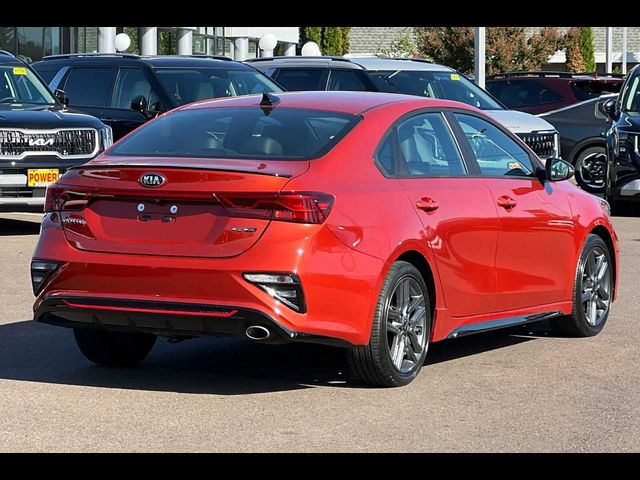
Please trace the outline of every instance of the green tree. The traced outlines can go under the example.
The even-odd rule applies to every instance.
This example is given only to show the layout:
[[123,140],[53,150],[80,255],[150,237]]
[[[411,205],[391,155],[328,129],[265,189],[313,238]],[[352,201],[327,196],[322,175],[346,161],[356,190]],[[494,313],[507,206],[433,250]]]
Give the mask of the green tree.
[[350,27],[302,27],[300,33],[301,45],[311,41],[317,43],[323,55],[333,55],[340,56],[349,52],[349,43]]
[[[532,69],[540,69],[547,62],[549,57],[560,47],[562,38],[557,28],[553,27],[542,28],[539,32],[527,38],[525,29],[521,27],[487,27],[486,32],[486,70],[488,75],[505,71]],[[416,27],[417,46],[419,54],[466,73],[472,73],[474,66],[474,29],[470,27]]]
[[126,51],[126,53],[140,54],[139,45],[139,31],[138,27],[124,27],[123,30],[130,38],[131,42],[130,46]]
[[308,42],[314,42],[320,46],[322,42],[322,33],[323,27],[301,27],[301,43],[304,44]]
[[589,72],[596,72],[596,66],[594,50],[594,41],[592,29],[591,27],[580,27],[579,40],[579,44],[580,52],[584,61],[584,71]]
[[350,47],[350,35],[351,27],[340,27],[342,36],[342,55],[349,53]]
[[414,43],[408,35],[401,35],[391,43],[388,49],[383,49],[375,54],[379,57],[404,58],[410,58],[416,56],[418,52]]

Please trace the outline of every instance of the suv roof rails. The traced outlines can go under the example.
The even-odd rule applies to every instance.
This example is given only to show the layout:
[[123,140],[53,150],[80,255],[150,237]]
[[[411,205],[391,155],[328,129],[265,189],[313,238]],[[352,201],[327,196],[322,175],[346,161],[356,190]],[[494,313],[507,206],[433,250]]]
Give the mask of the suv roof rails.
[[583,76],[591,76],[595,78],[607,77],[616,78],[623,78],[625,74],[611,73],[598,74],[597,72],[583,72],[577,73],[562,71],[515,71],[513,72],[505,72],[488,76],[488,78],[493,79],[517,77],[548,77],[573,78]]
[[41,60],[52,60],[69,58],[88,57],[117,57],[137,59],[141,57],[135,54],[121,53],[72,53],[68,54],[61,54],[45,56]]
[[280,56],[266,57],[252,58],[244,60],[244,62],[254,62],[274,60],[285,59],[285,60],[308,59],[327,59],[337,61],[351,62],[352,59],[338,56],[305,56],[297,55],[295,56]]
[[162,58],[196,58],[211,59],[227,61],[234,61],[229,57],[221,55],[199,54],[191,54],[189,55],[145,55],[138,57],[145,59],[155,58],[153,59]]
[[12,53],[8,51],[0,49],[0,54],[6,55],[9,56],[14,57],[16,56]]

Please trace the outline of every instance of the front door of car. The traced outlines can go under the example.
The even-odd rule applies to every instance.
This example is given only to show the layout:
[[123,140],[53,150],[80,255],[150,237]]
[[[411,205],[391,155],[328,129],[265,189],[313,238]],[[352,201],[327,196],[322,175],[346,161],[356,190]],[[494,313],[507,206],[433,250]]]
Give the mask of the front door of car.
[[430,246],[434,255],[438,274],[449,314],[455,318],[495,311],[496,278],[494,264],[498,233],[497,210],[490,191],[482,181],[471,176],[446,120],[441,112],[425,111],[401,120],[389,134],[387,141],[393,141],[396,149],[396,163],[391,168],[408,195],[410,202],[421,221],[425,240]]
[[464,133],[463,141],[468,141],[482,179],[490,189],[493,201],[497,207],[500,226],[496,256],[497,290],[496,302],[500,311],[504,311],[569,300],[566,296],[567,286],[572,284],[575,271],[574,258],[574,226],[568,198],[564,190],[537,178],[535,162],[527,151],[505,131],[492,123],[473,114],[457,112],[453,114]]

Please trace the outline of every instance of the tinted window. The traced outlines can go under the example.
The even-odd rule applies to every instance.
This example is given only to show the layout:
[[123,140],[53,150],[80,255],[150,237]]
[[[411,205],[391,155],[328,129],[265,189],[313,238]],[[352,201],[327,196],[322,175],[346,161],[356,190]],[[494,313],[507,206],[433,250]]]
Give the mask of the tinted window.
[[404,121],[397,126],[397,132],[401,155],[405,162],[408,173],[412,176],[453,176],[464,175],[466,171],[460,154],[449,129],[440,113],[427,113],[414,116]]
[[119,155],[231,158],[248,158],[282,160],[310,159],[328,152],[357,122],[359,117],[347,114],[315,110],[280,108],[273,108],[268,114],[258,107],[222,107],[178,111],[152,121],[119,142],[110,150],[110,154]]
[[205,99],[252,94],[279,92],[283,91],[271,79],[262,73],[253,69],[247,69],[230,70],[218,68],[156,68],[154,70],[160,83],[167,94],[177,106]]
[[640,88],[638,88],[640,83],[640,75],[636,75],[635,78],[629,79],[628,82],[629,86],[626,89],[623,106],[624,111],[636,112],[640,111]]
[[355,70],[331,70],[327,90],[336,91],[365,91],[370,90],[361,77],[362,72]]
[[456,113],[455,115],[474,153],[482,174],[488,176],[517,175],[531,175],[534,170],[531,160],[527,152],[511,138],[494,125],[484,120],[474,116]]
[[395,175],[395,165],[394,158],[395,160],[394,149],[395,135],[389,133],[379,148],[376,155],[376,159],[378,163],[382,168],[383,171],[388,175]]
[[320,81],[324,72],[322,69],[299,69],[280,69],[277,75],[276,79],[283,87],[289,91],[305,91],[324,90],[324,85],[320,85]]
[[142,71],[136,68],[121,68],[115,84],[112,102],[112,108],[130,109],[132,100],[136,97],[142,95],[149,101],[151,87],[149,82]]
[[500,110],[504,108],[486,92],[461,74],[450,71],[400,71],[367,71],[368,75],[379,91],[406,94],[458,101],[486,110]]
[[516,80],[514,81],[496,81],[488,83],[487,89],[509,108],[516,108],[563,101],[563,97],[556,91],[542,83],[532,80]]
[[601,96],[601,95],[609,93],[619,93],[621,88],[622,82],[617,83],[609,82],[601,82],[590,80],[581,81],[571,82],[571,87],[577,99],[582,101]]
[[70,100],[71,105],[102,107],[107,107],[110,103],[113,82],[116,71],[116,68],[104,67],[74,67],[67,78],[64,89]]
[[59,69],[58,67],[49,68],[45,68],[36,66],[33,66],[33,67],[43,80],[49,85]]

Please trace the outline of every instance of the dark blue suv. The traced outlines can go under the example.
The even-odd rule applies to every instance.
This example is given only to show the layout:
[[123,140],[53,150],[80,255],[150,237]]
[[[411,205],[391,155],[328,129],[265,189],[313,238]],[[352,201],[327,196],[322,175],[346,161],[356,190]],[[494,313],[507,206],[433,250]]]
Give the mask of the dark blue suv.
[[607,159],[606,190],[605,195],[614,210],[618,209],[622,206],[640,202],[640,151],[639,147],[640,129],[640,64],[630,72],[621,88],[621,92],[617,99],[611,99],[605,102],[602,107],[603,111],[611,121],[611,126],[607,135]]

